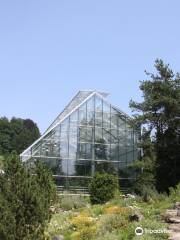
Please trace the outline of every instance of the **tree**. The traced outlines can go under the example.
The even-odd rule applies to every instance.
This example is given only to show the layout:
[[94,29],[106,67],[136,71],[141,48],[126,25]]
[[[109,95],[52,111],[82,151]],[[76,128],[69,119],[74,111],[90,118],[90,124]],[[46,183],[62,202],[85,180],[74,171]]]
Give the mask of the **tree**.
[[0,119],[0,154],[6,154],[12,151],[11,140],[12,133],[12,129],[10,125],[9,120],[5,117],[1,118]]
[[135,171],[137,176],[136,179],[134,186],[134,190],[139,194],[143,194],[147,189],[154,189],[155,187],[156,180],[155,171],[156,158],[154,150],[154,145],[150,137],[150,132],[143,128],[142,133],[140,146],[143,152],[142,158],[137,160],[132,164],[130,165],[130,169],[136,170]]
[[155,62],[156,74],[146,73],[150,80],[145,80],[140,83],[140,89],[143,93],[144,102],[138,103],[131,100],[130,107],[135,111],[139,112],[135,117],[135,121],[136,123],[146,127],[154,139],[154,143],[156,158],[156,186],[159,191],[167,191],[169,187],[174,186],[180,181],[180,116],[180,73],[174,74],[173,71],[161,60],[157,59]]
[[29,119],[13,118],[9,121],[7,118],[3,117],[4,118],[0,118],[0,154],[8,154],[15,150],[18,153],[20,153],[30,145],[38,138],[40,137],[40,133],[38,128],[36,124],[31,120]]
[[51,202],[55,197],[55,189],[51,175],[51,173],[41,164],[36,162],[34,169],[34,174],[25,166],[15,154],[13,154],[6,159],[5,164],[4,171],[5,173],[0,175],[0,213],[0,239],[7,240],[24,240],[43,239],[43,235],[46,224],[50,219],[51,215],[49,209]]
[[12,149],[17,151],[17,153],[21,153],[24,150],[30,145],[37,139],[40,137],[40,133],[38,128],[37,126],[32,120],[28,119],[12,118],[10,122],[11,127],[13,132],[11,139],[12,139]]

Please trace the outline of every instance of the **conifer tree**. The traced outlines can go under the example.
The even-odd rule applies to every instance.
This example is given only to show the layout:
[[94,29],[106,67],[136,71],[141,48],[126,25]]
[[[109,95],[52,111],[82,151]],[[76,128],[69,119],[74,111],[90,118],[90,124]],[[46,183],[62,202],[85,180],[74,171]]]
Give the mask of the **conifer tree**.
[[5,161],[4,174],[0,174],[0,239],[7,240],[22,240],[43,239],[43,235],[46,224],[50,219],[51,215],[49,209],[51,202],[55,196],[55,189],[50,172],[41,164],[36,164],[34,170],[35,175],[31,173],[30,169],[23,165],[18,156],[13,154]]
[[173,71],[162,60],[158,59],[155,62],[156,74],[148,73],[146,72],[147,76],[151,79],[140,82],[140,89],[143,94],[143,100],[140,104],[131,100],[130,106],[133,110],[138,112],[135,118],[135,122],[139,124],[146,126],[151,134],[154,138],[154,143],[156,158],[156,186],[159,191],[167,191],[169,187],[174,186],[180,181],[180,111],[180,73],[174,74]]

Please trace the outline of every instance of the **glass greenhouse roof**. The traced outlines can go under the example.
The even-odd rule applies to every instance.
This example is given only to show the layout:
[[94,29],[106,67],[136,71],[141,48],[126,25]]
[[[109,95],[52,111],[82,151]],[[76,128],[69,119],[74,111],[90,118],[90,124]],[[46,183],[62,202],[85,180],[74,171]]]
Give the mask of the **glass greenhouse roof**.
[[58,186],[64,189],[73,189],[88,188],[88,182],[96,171],[114,172],[118,173],[121,182],[125,181],[125,185],[135,177],[133,173],[128,169],[128,165],[130,164],[139,157],[138,141],[139,133],[129,123],[130,117],[117,108],[108,103],[105,98],[108,94],[95,91],[79,91],[75,97],[70,102],[49,127],[42,136],[29,147],[20,155],[23,161],[28,161],[32,162],[39,159],[47,164],[53,172]]

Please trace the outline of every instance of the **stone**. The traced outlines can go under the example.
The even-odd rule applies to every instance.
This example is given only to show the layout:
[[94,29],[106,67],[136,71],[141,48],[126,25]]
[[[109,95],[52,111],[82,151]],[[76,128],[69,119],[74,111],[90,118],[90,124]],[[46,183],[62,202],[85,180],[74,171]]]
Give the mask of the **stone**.
[[170,234],[170,236],[169,240],[180,240],[180,233],[174,233]]
[[177,212],[177,216],[180,217],[180,209],[178,209]]
[[169,223],[171,223],[180,224],[180,218],[178,217],[170,217],[169,219]]
[[180,209],[180,202],[176,202],[174,205],[174,209]]
[[61,235],[57,235],[59,236],[55,236],[51,239],[54,240],[64,240],[64,237]]
[[126,194],[127,198],[135,199],[137,197],[135,195],[131,194],[127,194],[127,196]]
[[135,212],[135,213],[129,216],[129,220],[132,222],[133,221],[137,221],[137,222],[141,221],[144,217],[140,212]]
[[180,232],[180,224],[170,224],[168,228],[170,230],[174,232]]
[[168,223],[171,222],[170,219],[171,218],[177,217],[177,210],[175,209],[170,209],[166,210],[166,211],[163,215],[164,220]]
[[51,213],[55,213],[56,212],[56,208],[54,206],[50,206],[49,210],[50,210]]

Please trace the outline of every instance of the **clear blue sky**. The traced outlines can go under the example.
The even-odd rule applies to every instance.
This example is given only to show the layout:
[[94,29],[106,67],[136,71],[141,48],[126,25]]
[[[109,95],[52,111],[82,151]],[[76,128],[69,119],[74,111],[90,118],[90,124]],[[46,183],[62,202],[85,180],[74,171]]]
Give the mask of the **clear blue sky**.
[[30,118],[34,120],[43,132],[78,90],[94,89],[111,93],[108,100],[130,114],[129,99],[141,100],[141,94],[138,88],[140,80],[146,79],[144,69],[152,71],[154,62],[157,57],[162,59],[170,64],[174,71],[180,71],[180,0],[154,0],[147,1],[143,0],[108,0],[32,0],[28,1],[6,0],[0,0],[0,7],[0,116]]

